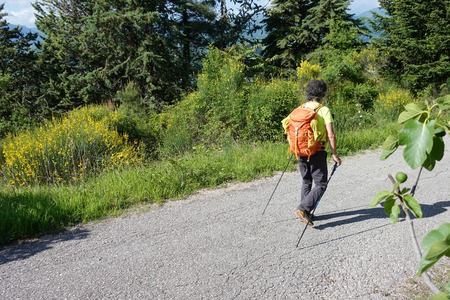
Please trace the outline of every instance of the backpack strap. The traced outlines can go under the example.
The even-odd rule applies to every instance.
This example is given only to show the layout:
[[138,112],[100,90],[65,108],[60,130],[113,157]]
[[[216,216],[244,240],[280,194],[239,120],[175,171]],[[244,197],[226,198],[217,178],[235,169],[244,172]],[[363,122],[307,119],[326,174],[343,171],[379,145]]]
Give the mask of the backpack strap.
[[324,108],[324,105],[320,103],[317,102],[317,106],[314,108],[310,108],[305,105],[309,102],[306,102],[301,105],[299,106],[302,108],[306,108],[313,109],[317,114],[318,110],[320,110],[323,106]]

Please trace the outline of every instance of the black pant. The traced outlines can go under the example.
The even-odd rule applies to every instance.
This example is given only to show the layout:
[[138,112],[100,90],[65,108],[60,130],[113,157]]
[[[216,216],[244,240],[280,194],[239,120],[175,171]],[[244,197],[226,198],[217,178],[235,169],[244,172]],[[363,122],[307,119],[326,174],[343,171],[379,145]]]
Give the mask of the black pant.
[[[327,165],[327,151],[319,151],[310,157],[309,162],[307,157],[299,157],[298,162],[301,175],[303,180],[301,192],[301,201],[298,209],[310,213],[315,207],[316,203],[324,193],[327,187],[328,168]],[[314,188],[312,187],[314,182]]]

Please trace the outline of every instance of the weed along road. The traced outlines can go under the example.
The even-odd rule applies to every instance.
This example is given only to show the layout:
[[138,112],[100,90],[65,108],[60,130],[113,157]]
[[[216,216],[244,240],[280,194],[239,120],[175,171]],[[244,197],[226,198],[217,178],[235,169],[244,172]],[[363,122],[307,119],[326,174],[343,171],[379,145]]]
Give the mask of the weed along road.
[[[296,218],[294,211],[299,200],[301,179],[297,172],[285,173],[264,215],[262,212],[281,174],[255,181],[202,192],[185,200],[168,203],[162,207],[127,213],[120,217],[76,227],[65,232],[3,249],[0,253],[0,299],[246,299],[404,299],[396,286],[406,284],[418,269],[406,220],[391,225],[381,206],[369,208],[370,201],[379,191],[393,188],[386,175],[402,171],[410,176],[406,184],[411,185],[418,172],[410,169],[403,161],[400,150],[385,161],[379,161],[380,151],[376,150],[345,158],[341,167],[337,169],[316,211],[315,228],[308,228],[297,249],[296,244],[304,225]],[[415,196],[422,204],[424,218],[413,221],[420,242],[426,233],[450,219],[450,139],[446,137],[446,155],[432,172],[424,171]],[[447,259],[443,266],[450,268]]]

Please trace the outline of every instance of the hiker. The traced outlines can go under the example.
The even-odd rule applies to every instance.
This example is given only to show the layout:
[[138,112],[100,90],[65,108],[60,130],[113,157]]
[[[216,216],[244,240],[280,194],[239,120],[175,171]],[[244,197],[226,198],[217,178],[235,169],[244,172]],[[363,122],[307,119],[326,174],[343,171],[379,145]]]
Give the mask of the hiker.
[[327,165],[327,153],[325,147],[327,141],[329,142],[332,158],[338,165],[341,165],[341,160],[337,154],[336,143],[336,139],[333,131],[332,122],[333,122],[332,115],[329,109],[321,103],[327,92],[327,84],[322,80],[312,80],[306,87],[306,96],[307,102],[300,106],[315,111],[315,122],[313,126],[311,121],[311,127],[314,132],[315,139],[318,143],[311,155],[298,155],[299,169],[302,177],[301,200],[299,205],[295,211],[300,220],[310,226],[314,226],[311,213],[314,209],[317,202],[325,191],[327,187],[328,168]]

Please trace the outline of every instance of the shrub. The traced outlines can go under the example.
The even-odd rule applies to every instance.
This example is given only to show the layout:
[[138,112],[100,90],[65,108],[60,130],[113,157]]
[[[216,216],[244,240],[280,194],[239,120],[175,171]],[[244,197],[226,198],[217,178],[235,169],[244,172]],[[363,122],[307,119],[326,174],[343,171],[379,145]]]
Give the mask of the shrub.
[[281,125],[281,120],[285,118],[295,107],[297,107],[304,98],[300,97],[300,87],[296,81],[281,79],[275,79],[270,82],[255,83],[250,91],[246,116],[246,126],[243,134],[243,138],[249,141],[276,141],[283,137],[283,131]]
[[141,160],[138,149],[138,145],[131,145],[126,135],[122,136],[115,130],[111,128],[109,120],[113,120],[118,117],[116,112],[111,112],[107,107],[91,106],[72,111],[65,117],[60,120],[55,119],[33,130],[26,131],[14,136],[8,136],[3,145],[4,163],[2,167],[5,178],[10,184],[15,185],[28,186],[43,183],[78,182],[84,180],[89,173],[99,171],[104,168],[138,164]]
[[375,111],[378,116],[384,116],[387,120],[392,120],[396,119],[406,104],[412,102],[416,103],[417,101],[412,94],[408,91],[403,89],[397,88],[392,88],[385,92],[379,94],[376,100],[374,105]]
[[305,87],[307,83],[313,79],[315,79],[319,78],[319,76],[322,70],[321,66],[318,64],[313,64],[305,60],[303,60],[297,70],[297,77],[299,82],[302,87]]
[[202,130],[207,142],[213,144],[220,142],[219,138],[223,137],[225,139],[238,137],[240,132],[245,124],[245,105],[246,85],[244,75],[244,65],[240,60],[240,56],[232,51],[226,52],[211,48],[207,56],[204,60],[202,73],[198,77],[198,107],[196,107],[199,115],[203,116],[202,124],[209,123]]
[[157,121],[162,129],[161,138],[161,143],[159,149],[159,155],[163,157],[177,155],[181,155],[192,150],[195,145],[201,141],[201,130],[206,122],[204,115],[200,114],[201,109],[198,107],[201,103],[201,98],[197,92],[193,92],[185,97],[185,98],[176,105],[168,108],[165,112],[161,113]]
[[128,137],[128,142],[135,144],[139,144],[141,152],[147,158],[155,158],[157,154],[157,150],[160,142],[161,141],[160,124],[156,122],[159,118],[158,114],[154,113],[138,113],[127,106],[121,106],[107,119],[113,129],[114,127],[120,135]]

